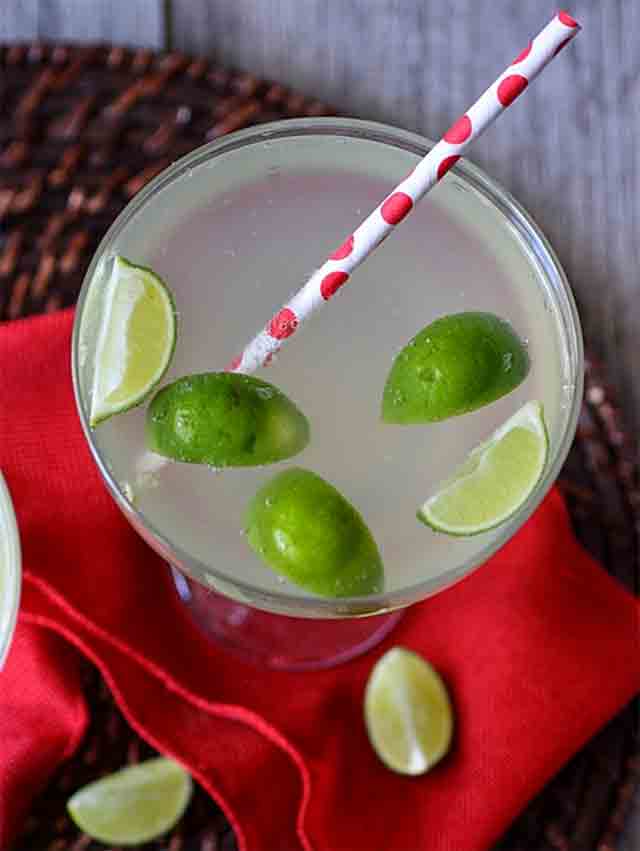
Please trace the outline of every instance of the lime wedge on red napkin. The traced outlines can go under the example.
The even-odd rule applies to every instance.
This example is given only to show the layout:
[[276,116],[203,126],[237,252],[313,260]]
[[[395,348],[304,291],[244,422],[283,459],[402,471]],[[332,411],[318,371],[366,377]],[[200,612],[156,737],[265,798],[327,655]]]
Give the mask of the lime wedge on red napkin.
[[447,754],[453,733],[453,714],[447,690],[439,674],[428,662],[412,651],[399,647],[393,647],[378,660],[371,673],[366,686],[364,709],[366,726],[370,741],[379,758],[392,770],[405,775],[418,775],[427,771]]

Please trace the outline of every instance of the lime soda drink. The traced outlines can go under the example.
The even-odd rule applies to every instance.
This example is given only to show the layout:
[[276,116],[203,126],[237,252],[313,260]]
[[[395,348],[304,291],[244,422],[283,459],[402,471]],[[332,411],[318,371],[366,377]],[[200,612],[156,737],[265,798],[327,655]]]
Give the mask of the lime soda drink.
[[[152,538],[162,538],[162,551],[210,588],[275,611],[298,613],[297,600],[315,615],[313,595],[269,569],[251,549],[243,532],[243,516],[254,495],[276,474],[294,465],[313,471],[337,488],[363,517],[378,546],[384,566],[384,589],[373,598],[336,604],[329,614],[373,612],[410,602],[457,579],[495,550],[534,507],[525,505],[511,526],[466,539],[439,534],[418,521],[415,511],[476,445],[531,398],[542,402],[551,445],[551,466],[557,469],[575,420],[580,348],[575,309],[561,272],[539,233],[507,196],[471,167],[451,172],[357,271],[328,307],[312,318],[258,376],[276,385],[303,411],[311,426],[311,442],[297,458],[266,466],[219,470],[181,462],[149,467],[145,433],[145,405],[114,417],[92,432],[92,443],[121,504],[131,509]],[[186,374],[223,369],[262,325],[417,162],[426,149],[420,138],[376,125],[328,119],[285,124],[280,131],[254,129],[235,136],[237,142],[199,151],[161,178],[124,212],[105,240],[88,275],[92,284],[107,279],[116,253],[154,270],[172,289],[178,313],[178,337],[174,360],[162,384]],[[395,356],[422,328],[443,315],[482,310],[506,319],[526,345],[531,365],[527,378],[513,392],[477,411],[440,422],[407,426],[383,423],[380,413],[383,389]],[[78,346],[77,375],[82,405],[88,405],[92,341],[89,334]]]

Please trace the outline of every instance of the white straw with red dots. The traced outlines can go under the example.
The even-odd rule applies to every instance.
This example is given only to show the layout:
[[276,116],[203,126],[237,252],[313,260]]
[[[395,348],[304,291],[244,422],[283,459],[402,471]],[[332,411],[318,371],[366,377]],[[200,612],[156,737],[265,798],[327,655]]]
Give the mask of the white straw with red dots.
[[529,84],[579,31],[579,24],[566,12],[560,11],[487,90],[449,129],[444,136],[413,170],[340,246],[323,265],[278,313],[274,315],[267,325],[227,367],[228,371],[251,373],[261,366],[267,365],[286,340],[294,334],[301,324],[334,295],[348,280],[352,273],[408,214],[414,206],[453,166],[464,152],[526,88]]

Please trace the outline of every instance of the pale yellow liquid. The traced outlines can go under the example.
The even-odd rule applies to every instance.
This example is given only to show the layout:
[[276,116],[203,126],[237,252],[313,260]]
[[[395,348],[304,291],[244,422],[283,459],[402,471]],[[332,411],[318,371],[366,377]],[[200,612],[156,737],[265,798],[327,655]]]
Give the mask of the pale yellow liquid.
[[[171,464],[140,485],[134,466],[144,450],[144,407],[117,417],[99,427],[95,438],[117,481],[134,486],[137,508],[172,542],[216,571],[267,590],[283,590],[282,581],[253,554],[241,532],[244,509],[260,485],[280,470],[295,464],[315,471],[336,486],[362,513],[378,544],[385,564],[386,590],[398,591],[453,569],[486,547],[497,532],[463,540],[435,534],[416,519],[416,510],[471,449],[530,398],[542,401],[553,445],[561,438],[572,388],[557,307],[540,272],[519,236],[483,197],[449,175],[358,271],[339,295],[289,342],[271,367],[258,373],[292,398],[311,421],[312,439],[308,448],[293,460],[270,467],[216,472],[195,465]],[[175,359],[166,381],[188,373],[221,369],[418,160],[408,153],[366,141],[298,139],[255,145],[251,157],[232,153],[196,170],[156,197],[122,232],[112,250],[153,269],[165,279],[175,294],[180,324]],[[395,354],[423,327],[441,315],[469,310],[491,311],[508,320],[528,346],[532,364],[529,376],[515,392],[478,412],[432,425],[406,427],[382,425],[379,412],[383,387]],[[107,257],[96,274],[107,274]],[[286,582],[288,593],[305,593]]]

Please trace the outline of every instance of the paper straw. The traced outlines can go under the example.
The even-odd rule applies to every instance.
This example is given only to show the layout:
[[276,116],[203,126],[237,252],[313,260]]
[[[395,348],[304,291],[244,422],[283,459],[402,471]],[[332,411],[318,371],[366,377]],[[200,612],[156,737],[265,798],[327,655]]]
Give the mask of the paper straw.
[[349,279],[352,273],[411,211],[415,205],[452,167],[466,150],[526,88],[529,84],[579,31],[579,25],[566,11],[560,11],[472,106],[447,131],[444,136],[413,170],[354,231],[295,295],[274,315],[266,326],[227,367],[228,371],[248,373],[268,364],[273,356],[310,316],[334,296]]

